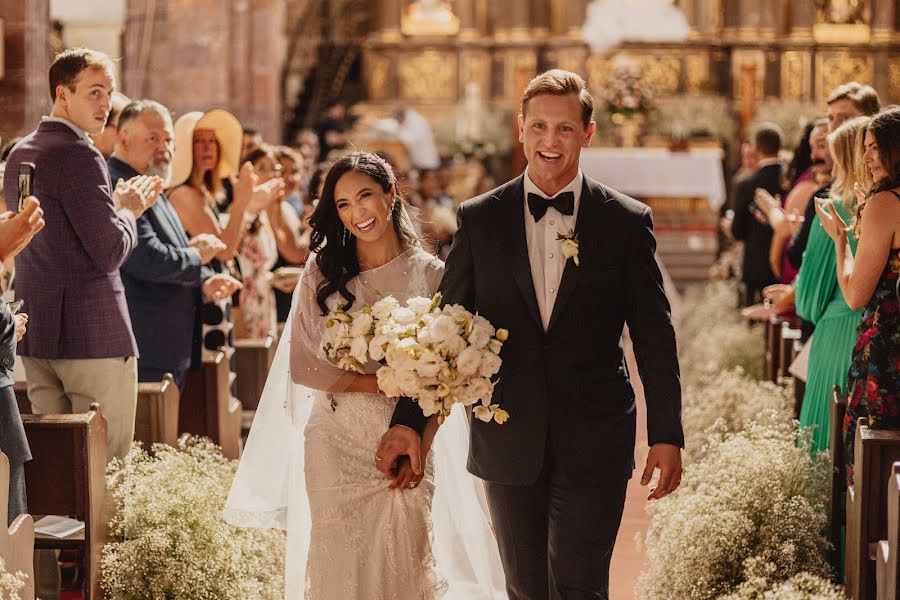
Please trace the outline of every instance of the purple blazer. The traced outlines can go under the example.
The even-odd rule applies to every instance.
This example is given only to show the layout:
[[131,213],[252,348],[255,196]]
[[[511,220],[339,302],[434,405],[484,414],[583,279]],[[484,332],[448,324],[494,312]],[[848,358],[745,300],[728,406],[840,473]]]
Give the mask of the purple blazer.
[[13,150],[6,165],[4,193],[7,209],[17,211],[17,181],[20,162],[32,162],[35,166],[34,195],[40,200],[46,226],[16,258],[15,293],[25,303],[22,310],[29,315],[28,333],[18,347],[19,355],[45,359],[88,359],[137,356],[137,347],[131,324],[119,268],[137,245],[136,220],[128,210],[115,210],[107,166],[101,154],[90,142],[64,123],[43,121],[36,130],[23,139]]

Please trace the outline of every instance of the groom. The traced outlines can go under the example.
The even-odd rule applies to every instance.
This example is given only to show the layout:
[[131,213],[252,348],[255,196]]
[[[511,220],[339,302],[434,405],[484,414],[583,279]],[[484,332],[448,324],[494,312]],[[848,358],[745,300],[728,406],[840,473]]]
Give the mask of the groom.
[[[641,483],[646,486],[657,467],[661,478],[649,498],[659,499],[679,487],[681,475],[680,381],[670,310],[655,257],[650,208],[584,176],[579,167],[580,149],[589,145],[597,124],[592,121],[593,101],[581,76],[554,69],[534,77],[523,94],[518,125],[528,164],[525,174],[459,207],[459,222],[441,286],[445,303],[462,305],[511,332],[501,354],[503,362],[493,399],[512,415],[504,425],[472,419],[468,470],[483,480],[506,577],[509,599],[608,599],[609,564],[623,510],[627,482],[633,471],[636,421],[635,400],[620,341],[625,322],[629,327],[646,396],[650,450]],[[385,435],[376,454],[381,471],[405,454],[418,467],[419,440],[412,417],[422,412],[407,402],[398,406],[394,426]]]

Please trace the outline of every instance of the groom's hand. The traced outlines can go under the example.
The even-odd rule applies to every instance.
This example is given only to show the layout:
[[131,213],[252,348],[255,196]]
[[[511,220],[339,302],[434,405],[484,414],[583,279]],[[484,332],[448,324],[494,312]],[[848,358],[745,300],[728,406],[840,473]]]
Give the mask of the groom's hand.
[[646,486],[651,480],[655,469],[659,467],[660,475],[657,487],[651,491],[648,500],[660,499],[674,491],[680,485],[682,473],[681,450],[677,445],[658,443],[650,447],[645,468],[641,480],[641,485]]
[[400,425],[394,425],[383,436],[375,455],[375,465],[387,478],[393,482],[397,476],[396,464],[399,458],[403,456],[409,457],[410,465],[416,476],[421,475],[421,439],[417,432],[407,427]]

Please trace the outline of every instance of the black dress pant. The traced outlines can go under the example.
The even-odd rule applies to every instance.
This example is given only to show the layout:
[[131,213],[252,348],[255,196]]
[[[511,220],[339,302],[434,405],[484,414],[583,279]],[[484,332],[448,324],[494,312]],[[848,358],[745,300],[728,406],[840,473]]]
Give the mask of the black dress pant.
[[537,481],[532,485],[524,486],[485,482],[487,498],[502,560],[510,600],[557,600],[608,599],[610,560],[623,513],[627,479],[617,477],[602,483],[581,483],[563,475],[556,458],[548,447],[543,469]]

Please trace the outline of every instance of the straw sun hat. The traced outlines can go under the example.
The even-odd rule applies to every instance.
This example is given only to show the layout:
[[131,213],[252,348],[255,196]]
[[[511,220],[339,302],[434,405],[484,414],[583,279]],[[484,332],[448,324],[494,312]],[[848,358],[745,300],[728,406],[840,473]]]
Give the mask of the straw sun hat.
[[183,184],[190,178],[193,166],[193,134],[195,130],[213,130],[218,141],[219,151],[218,173],[220,177],[225,178],[238,173],[240,157],[243,141],[243,128],[237,117],[226,109],[214,108],[204,113],[198,111],[186,113],[177,119],[174,125],[175,135],[175,149],[172,182],[172,187]]

